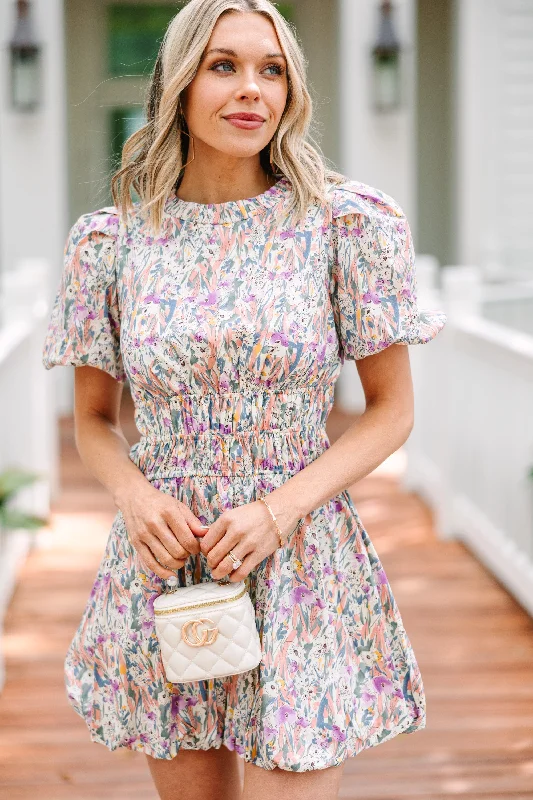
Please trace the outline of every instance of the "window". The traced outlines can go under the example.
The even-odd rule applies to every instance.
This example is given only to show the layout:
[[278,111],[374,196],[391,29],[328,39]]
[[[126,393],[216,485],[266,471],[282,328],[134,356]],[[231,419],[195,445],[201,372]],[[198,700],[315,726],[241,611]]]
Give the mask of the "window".
[[114,171],[120,167],[123,146],[126,140],[146,122],[143,106],[131,106],[123,108],[113,108],[110,113],[111,148],[112,166]]
[[[169,24],[182,4],[173,2],[172,4],[112,4],[107,7],[107,30],[108,74],[113,77],[142,76],[147,80],[151,72],[162,40]],[[124,107],[112,107],[109,112],[109,148],[113,170],[120,166],[123,145],[129,136],[145,124],[142,95],[140,95],[137,103]]]
[[125,4],[108,6],[108,71],[111,76],[121,76],[133,74],[148,76],[151,71],[164,35],[169,23],[179,10],[181,3],[173,3],[169,5],[162,5]]

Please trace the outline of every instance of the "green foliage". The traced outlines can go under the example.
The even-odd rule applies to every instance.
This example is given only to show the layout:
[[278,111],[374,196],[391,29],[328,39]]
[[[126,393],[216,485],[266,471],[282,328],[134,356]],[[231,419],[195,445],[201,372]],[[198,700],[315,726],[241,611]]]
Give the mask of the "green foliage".
[[277,9],[287,21],[294,24],[294,7],[293,3],[287,2],[282,2],[278,3],[275,3]]
[[13,468],[0,473],[0,504],[4,503],[22,489],[32,484],[41,477],[37,474]]
[[10,502],[19,491],[31,485],[42,477],[40,474],[13,468],[0,473],[0,528],[9,529],[24,528],[32,531],[49,523],[47,519],[8,507]]

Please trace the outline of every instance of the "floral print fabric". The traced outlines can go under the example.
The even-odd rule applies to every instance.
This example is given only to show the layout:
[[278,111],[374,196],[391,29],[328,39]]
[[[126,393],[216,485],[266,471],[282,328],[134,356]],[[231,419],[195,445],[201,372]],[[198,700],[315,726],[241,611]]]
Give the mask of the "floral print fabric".
[[[43,366],[89,364],[130,383],[141,440],[131,447],[130,457],[154,486],[187,504],[204,524],[211,524],[225,509],[250,502],[280,486],[331,446],[324,428],[333,403],[334,387],[345,359],[364,358],[394,343],[428,343],[444,325],[445,315],[417,308],[412,237],[402,209],[386,194],[353,180],[329,187],[328,202],[311,204],[305,220],[297,223],[287,208],[292,186],[284,177],[273,188],[255,198],[208,205],[186,202],[173,194],[166,201],[162,232],[154,239],[138,206],[125,224],[111,207],[81,216],[69,233],[63,271],[43,348]],[[245,674],[187,684],[166,683],[154,628],[153,601],[164,588],[158,577],[145,571],[129,541],[121,511],[117,512],[87,606],[65,660],[69,701],[87,724],[93,739],[112,749],[125,746],[167,760],[181,749],[206,749],[223,745],[266,770],[276,767],[299,772],[329,767],[402,732],[413,732],[425,727],[425,699],[421,675],[383,566],[346,490],[311,512],[282,549],[277,550],[250,573],[250,591],[263,650],[261,665]],[[181,586],[194,583],[194,557],[177,573]],[[201,580],[212,580],[205,557],[200,554]]]

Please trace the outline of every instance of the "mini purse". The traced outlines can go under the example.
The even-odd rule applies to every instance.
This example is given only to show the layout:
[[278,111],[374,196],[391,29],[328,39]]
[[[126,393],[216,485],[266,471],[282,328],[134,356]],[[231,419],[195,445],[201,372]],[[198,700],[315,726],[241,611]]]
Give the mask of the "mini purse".
[[[179,587],[159,595],[154,602],[155,628],[159,642],[167,682],[186,683],[239,674],[252,669],[260,663],[262,654],[260,637],[257,629],[254,609],[248,590],[249,585],[247,580],[238,582],[220,581],[201,582],[192,585]],[[200,565],[197,557],[196,573]]]

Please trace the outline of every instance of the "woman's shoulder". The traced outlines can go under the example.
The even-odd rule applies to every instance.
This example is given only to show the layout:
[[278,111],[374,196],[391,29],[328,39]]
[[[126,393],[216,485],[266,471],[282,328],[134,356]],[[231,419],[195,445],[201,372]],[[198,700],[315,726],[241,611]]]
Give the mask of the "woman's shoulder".
[[331,210],[331,219],[357,214],[378,218],[391,217],[396,219],[405,217],[402,207],[395,199],[383,191],[365,183],[351,179],[345,176],[339,176],[339,180],[328,180],[327,185],[327,195]]
[[113,206],[106,206],[93,211],[83,213],[74,223],[71,228],[69,234],[69,244],[75,245],[85,239],[94,237],[94,234],[100,234],[115,239],[118,233],[119,217],[117,209]]

